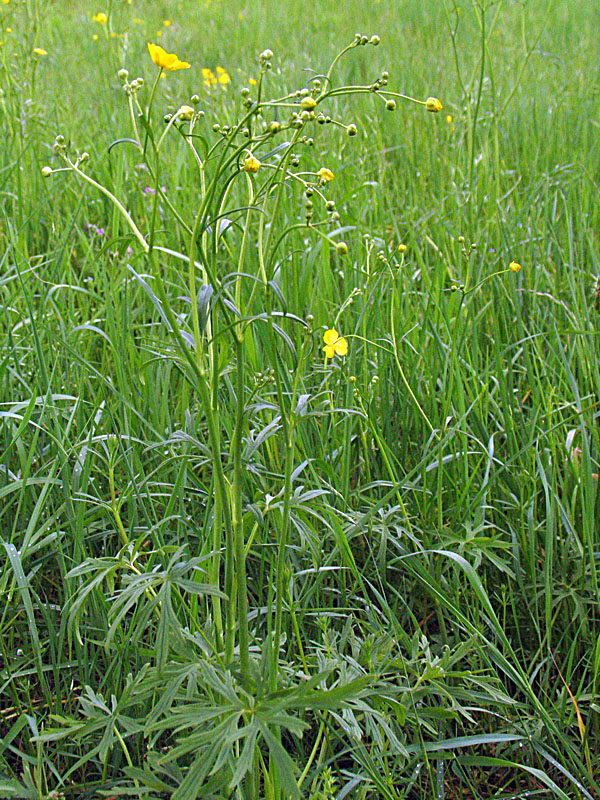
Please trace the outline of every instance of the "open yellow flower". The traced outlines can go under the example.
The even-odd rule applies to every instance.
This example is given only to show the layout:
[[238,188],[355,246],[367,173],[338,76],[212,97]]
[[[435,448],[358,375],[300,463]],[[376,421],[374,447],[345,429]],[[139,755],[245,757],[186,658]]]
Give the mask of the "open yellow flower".
[[227,85],[231,81],[230,77],[228,73],[223,67],[217,66],[216,71],[218,75],[218,82],[222,85]]
[[334,180],[334,173],[329,169],[325,167],[321,167],[316,174],[323,183],[329,182]]
[[93,16],[92,19],[94,21],[101,24],[106,24],[108,19],[108,17],[106,13],[102,12],[99,12]]
[[512,261],[509,265],[509,270],[512,272],[519,272],[522,268],[521,264],[517,263],[519,262]]
[[217,84],[217,77],[210,68],[204,68],[201,70],[204,80],[204,84],[209,88]]
[[33,53],[37,54],[35,55],[43,56],[47,55],[47,51],[44,49],[40,47],[37,47],[33,48]]
[[325,345],[322,349],[325,353],[326,358],[332,358],[336,355],[342,356],[346,356],[348,352],[348,343],[346,339],[340,336],[335,329],[329,329],[325,331],[323,338]]
[[172,72],[177,70],[190,68],[190,64],[187,62],[181,61],[176,54],[168,53],[161,47],[153,43],[148,43],[148,49],[153,62],[155,65],[168,72]]

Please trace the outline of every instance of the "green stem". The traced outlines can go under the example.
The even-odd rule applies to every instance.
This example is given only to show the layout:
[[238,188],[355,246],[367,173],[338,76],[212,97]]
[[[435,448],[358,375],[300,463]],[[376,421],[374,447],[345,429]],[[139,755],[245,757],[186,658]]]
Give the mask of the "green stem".
[[234,475],[232,491],[232,523],[235,548],[235,561],[238,607],[239,644],[240,670],[243,677],[249,677],[249,643],[248,620],[248,603],[246,573],[246,560],[243,523],[242,491],[243,477],[242,445],[245,411],[244,394],[245,390],[244,377],[244,353],[243,340],[238,333],[235,340],[236,358],[236,420],[233,441],[233,461]]
[[109,467],[108,479],[109,477],[109,488],[111,499],[111,508],[120,536],[125,546],[129,545],[129,539],[121,518],[117,501],[116,494],[114,476],[114,468],[111,463]]
[[475,137],[481,100],[485,70],[486,40],[485,15],[486,11],[485,7],[481,7],[480,27],[481,33],[481,62],[476,103],[471,126],[469,163],[468,186],[472,197],[472,182],[474,166],[475,150]]
[[127,223],[130,227],[133,233],[141,245],[145,253],[149,252],[150,248],[143,235],[137,227],[129,213],[118,199],[110,191],[90,177],[68,158],[65,156],[65,161],[74,172],[91,185],[97,189],[112,201],[125,219]]

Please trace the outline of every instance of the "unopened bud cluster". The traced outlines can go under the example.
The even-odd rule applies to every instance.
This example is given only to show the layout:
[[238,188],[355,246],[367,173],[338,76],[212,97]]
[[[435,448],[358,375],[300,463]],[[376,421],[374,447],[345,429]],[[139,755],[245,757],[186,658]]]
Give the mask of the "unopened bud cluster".
[[141,77],[137,77],[130,82],[128,79],[129,74],[127,69],[121,68],[117,74],[118,78],[123,81],[123,90],[128,97],[136,94],[144,85],[144,79]]
[[375,46],[379,45],[380,41],[380,37],[377,35],[368,36],[360,33],[356,33],[354,39],[354,46],[362,46],[371,45]]
[[272,68],[273,51],[270,49],[266,49],[259,55],[259,64],[263,70],[268,70]]
[[63,135],[60,134],[56,136],[55,141],[53,145],[53,150],[58,154],[63,156],[66,152],[67,147],[65,139]]

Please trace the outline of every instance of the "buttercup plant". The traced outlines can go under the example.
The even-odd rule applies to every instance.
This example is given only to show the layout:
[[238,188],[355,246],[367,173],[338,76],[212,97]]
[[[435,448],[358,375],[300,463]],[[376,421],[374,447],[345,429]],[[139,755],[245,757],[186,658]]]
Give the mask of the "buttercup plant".
[[[367,728],[379,719],[376,707],[388,691],[379,674],[332,674],[333,668],[305,659],[301,665],[288,665],[283,657],[282,620],[290,589],[286,562],[291,535],[296,439],[306,411],[300,378],[303,364],[316,353],[311,321],[288,309],[279,279],[289,241],[302,232],[330,248],[333,260],[346,259],[351,247],[334,232],[340,217],[334,200],[324,193],[334,184],[334,172],[326,165],[313,172],[299,171],[303,149],[312,147],[321,125],[338,127],[352,137],[360,132],[356,123],[340,119],[333,101],[365,92],[379,96],[391,112],[400,98],[415,102],[434,112],[443,107],[435,97],[420,101],[385,89],[390,79],[387,71],[368,85],[334,85],[335,68],[341,56],[358,47],[379,45],[379,37],[358,34],[334,59],[326,74],[300,89],[272,98],[268,79],[275,54],[267,48],[258,56],[259,76],[253,89],[243,88],[238,119],[206,125],[198,94],[167,116],[155,113],[160,75],[194,68],[192,64],[150,42],[147,51],[158,70],[146,101],[144,80],[119,71],[128,105],[133,138],[115,140],[111,148],[125,141],[135,144],[150,180],[151,209],[144,221],[136,221],[123,200],[89,174],[87,152],[75,157],[59,134],[53,147],[64,168],[43,167],[44,178],[67,170],[105,196],[119,213],[131,244],[149,268],[144,277],[128,265],[171,335],[173,350],[168,354],[185,376],[207,433],[207,459],[212,475],[213,497],[207,499],[212,537],[209,552],[196,554],[186,566],[197,577],[185,580],[180,562],[171,554],[165,559],[164,578],[148,577],[143,592],[131,595],[131,603],[147,603],[161,633],[161,655],[144,680],[132,683],[132,704],[145,702],[166,685],[171,687],[142,729],[152,748],[166,731],[179,731],[179,746],[155,757],[148,772],[130,771],[133,780],[149,785],[174,761],[182,776],[173,800],[203,797],[221,791],[256,800],[261,792],[274,800],[300,797],[298,771],[282,744],[282,736],[300,736],[309,725],[303,715],[318,714],[322,730],[308,765],[325,752],[327,727],[337,724],[329,712],[359,704]],[[246,564],[252,551],[252,511],[245,499],[249,403],[269,385],[283,461],[280,495],[265,502],[262,521],[270,530],[277,553],[269,607],[258,616],[250,614]],[[193,216],[187,217],[168,187],[168,153],[179,137],[198,174],[198,200]],[[111,506],[123,547],[105,576],[123,575],[121,606],[127,603],[141,543],[125,526],[114,490]],[[71,614],[76,620],[90,598],[90,580],[100,586],[104,578],[91,563],[71,574],[82,579],[82,588]],[[167,586],[175,587],[190,610],[187,631],[174,633]],[[185,265],[186,298],[175,297],[163,266],[170,256]],[[323,336],[325,361],[349,355],[348,340],[331,327]],[[303,192],[304,210],[293,223],[283,223],[282,206],[289,192]],[[247,372],[259,340],[266,363],[251,395],[247,391]],[[159,226],[159,202],[169,217],[170,238],[188,242],[186,253],[165,245]],[[219,407],[225,391],[232,397],[235,409],[233,429],[225,432]],[[178,689],[194,671],[198,684],[193,707]],[[228,85],[229,75],[219,67],[217,81]],[[112,629],[115,633],[125,617],[117,613]],[[200,80],[213,85],[210,75],[203,68]]]

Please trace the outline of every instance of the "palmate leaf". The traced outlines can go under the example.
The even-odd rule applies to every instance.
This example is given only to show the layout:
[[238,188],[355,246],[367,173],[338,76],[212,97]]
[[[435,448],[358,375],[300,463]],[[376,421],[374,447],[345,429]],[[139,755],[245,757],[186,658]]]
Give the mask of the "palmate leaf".
[[262,735],[269,749],[269,752],[277,768],[279,778],[282,786],[287,796],[293,800],[300,800],[301,796],[295,776],[298,772],[298,768],[281,744],[277,738],[268,727],[259,721],[258,723],[260,727]]
[[244,738],[244,744],[241,752],[239,756],[236,760],[236,766],[228,786],[232,790],[239,785],[252,766],[259,733],[259,724],[254,720],[248,727],[248,731]]
[[[298,768],[281,743],[282,730],[299,739],[311,725],[300,715],[309,711],[328,711],[341,725],[340,713],[349,714],[354,721],[352,729],[360,730],[360,725],[353,715],[372,715],[374,725],[384,720],[365,698],[377,691],[377,679],[370,675],[364,675],[328,689],[320,688],[332,672],[329,668],[295,686],[253,697],[239,685],[230,671],[208,664],[194,664],[193,681],[198,680],[198,690],[207,696],[192,700],[188,683],[191,677],[190,668],[166,664],[163,671],[153,670],[146,687],[162,677],[163,686],[167,677],[166,692],[168,700],[161,704],[162,720],[153,715],[153,723],[145,731],[159,731],[177,736],[177,745],[157,757],[157,764],[162,767],[181,763],[186,775],[173,795],[173,800],[195,800],[206,795],[208,782],[216,775],[227,775],[227,785],[230,791],[238,787],[255,763],[257,749],[263,742],[276,769],[286,798],[300,798],[297,782]],[[388,741],[394,740],[391,729],[386,727]],[[193,760],[190,766],[183,766],[191,756]]]
[[[211,781],[207,779],[212,771],[217,760],[222,746],[221,742],[218,738],[209,748],[200,750],[197,754],[181,783],[172,796],[172,800],[194,800],[211,796]],[[217,785],[224,785],[225,781],[222,775],[212,776],[213,792]]]
[[[364,689],[374,686],[375,680],[373,676],[368,675],[357,678],[331,689],[319,690],[312,688],[317,684],[329,673],[325,672],[300,685],[289,690],[285,690],[272,696],[272,705],[280,710],[284,709],[315,710],[339,710],[352,700],[361,697]],[[275,698],[279,698],[279,704],[275,704]]]

